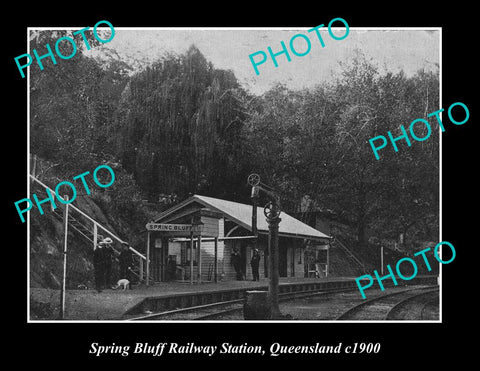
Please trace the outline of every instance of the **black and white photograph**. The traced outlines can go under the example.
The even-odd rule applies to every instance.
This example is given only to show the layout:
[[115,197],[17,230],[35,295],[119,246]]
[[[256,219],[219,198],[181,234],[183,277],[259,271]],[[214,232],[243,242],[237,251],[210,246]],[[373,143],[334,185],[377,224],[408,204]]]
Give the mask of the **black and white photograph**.
[[[72,55],[72,39],[81,45],[72,59],[54,64],[44,57],[44,70],[30,66],[30,190],[40,201],[19,203],[22,219],[27,212],[30,236],[29,320],[148,321],[200,320],[219,321],[269,320],[310,321],[360,320],[440,321],[440,266],[446,245],[439,246],[440,128],[434,116],[410,126],[409,122],[440,110],[440,29],[356,29],[340,18],[327,27],[303,29],[259,28],[148,29],[99,27],[82,46],[81,35],[71,30],[30,29],[30,49],[41,50],[46,44],[58,46],[57,55]],[[466,117],[460,105],[453,111],[456,117]]]
[[21,260],[23,267],[10,276],[15,280],[15,315],[39,354],[48,355],[47,347],[58,347],[58,355],[96,361],[129,359],[151,361],[201,359],[280,361],[287,358],[331,361],[382,360],[407,353],[420,359],[424,352],[458,350],[463,342],[451,343],[464,324],[464,287],[474,282],[475,260],[468,207],[474,204],[475,164],[472,145],[475,110],[469,91],[474,82],[464,79],[472,62],[470,49],[462,47],[471,36],[458,23],[420,19],[362,21],[350,11],[318,13],[314,24],[311,17],[275,24],[265,21],[198,22],[126,21],[108,12],[77,18],[23,23],[15,29],[21,42],[9,55],[9,84],[18,84],[10,99],[19,109],[13,124],[15,145],[9,151],[15,180],[6,209],[15,228],[15,255],[5,257],[10,263]]

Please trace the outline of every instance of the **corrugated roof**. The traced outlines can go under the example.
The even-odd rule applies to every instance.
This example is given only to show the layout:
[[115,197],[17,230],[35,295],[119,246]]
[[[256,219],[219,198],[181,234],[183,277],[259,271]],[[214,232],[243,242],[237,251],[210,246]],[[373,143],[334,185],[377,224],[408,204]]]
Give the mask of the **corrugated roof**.
[[[235,222],[245,228],[251,231],[252,217],[252,205],[245,204],[199,195],[195,195],[176,206],[183,207],[195,201],[199,202],[205,206],[223,214],[229,219]],[[281,221],[279,225],[279,231],[280,235],[295,237],[313,238],[318,239],[327,239],[331,237],[315,229],[282,211],[280,215]],[[268,224],[262,207],[257,207],[257,228],[259,233],[268,233]],[[168,209],[157,219],[160,219],[170,214]],[[171,212],[180,208],[174,207]]]

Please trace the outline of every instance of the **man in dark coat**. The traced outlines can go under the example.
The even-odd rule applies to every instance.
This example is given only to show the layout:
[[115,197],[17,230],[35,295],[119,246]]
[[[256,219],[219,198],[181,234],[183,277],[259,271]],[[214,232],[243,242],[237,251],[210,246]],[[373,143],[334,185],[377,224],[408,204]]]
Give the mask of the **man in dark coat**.
[[96,291],[100,292],[104,289],[106,284],[105,279],[105,261],[104,246],[103,242],[100,242],[94,251],[93,262],[94,267],[95,283]]
[[243,273],[241,269],[241,257],[239,252],[238,249],[235,248],[231,256],[231,262],[236,272],[236,279],[239,280],[243,280]]
[[253,279],[253,281],[259,281],[259,269],[260,255],[258,249],[254,248],[253,253],[250,264],[251,264]]
[[175,280],[176,276],[176,261],[173,255],[168,257],[167,266],[167,279],[168,281],[172,281]]
[[[122,250],[119,256],[119,279],[126,279],[130,281],[131,281],[131,276],[130,272],[132,264],[132,255],[130,251],[129,247],[127,243],[123,243],[122,246]],[[131,289],[131,284],[130,287]]]
[[105,286],[107,287],[111,287],[112,285],[111,279],[112,277],[112,263],[114,252],[113,253],[112,242],[113,242],[111,238],[108,237],[103,240],[104,244],[103,251],[104,249],[104,262],[105,282]]

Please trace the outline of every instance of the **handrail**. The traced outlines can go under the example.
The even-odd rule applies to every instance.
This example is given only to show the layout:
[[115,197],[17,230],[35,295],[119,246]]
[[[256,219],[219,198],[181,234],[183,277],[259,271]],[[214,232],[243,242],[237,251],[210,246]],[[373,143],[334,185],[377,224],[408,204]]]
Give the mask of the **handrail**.
[[363,270],[365,270],[365,266],[363,262],[362,262],[355,256],[351,250],[347,248],[345,244],[340,241],[337,237],[335,237],[335,241],[338,242],[341,247],[353,258],[355,262],[361,266]]
[[[69,207],[72,208],[90,221],[95,224],[102,229],[119,242],[123,244],[128,244],[127,242],[118,237],[110,231],[104,227],[85,213],[75,206],[69,203]],[[65,199],[60,196],[56,195],[54,191],[53,190],[31,174],[29,174],[32,179],[44,187],[52,192],[53,197],[57,197],[63,200],[63,201],[67,201]],[[133,248],[134,247],[129,246],[130,250],[141,258],[145,260],[146,260],[146,257],[142,254]]]

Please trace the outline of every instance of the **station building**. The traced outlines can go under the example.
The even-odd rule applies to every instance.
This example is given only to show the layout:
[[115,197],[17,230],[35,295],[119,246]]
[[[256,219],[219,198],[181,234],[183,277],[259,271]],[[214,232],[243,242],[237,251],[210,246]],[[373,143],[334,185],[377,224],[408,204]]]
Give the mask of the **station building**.
[[[239,251],[242,270],[246,280],[252,280],[250,261],[254,246],[258,248],[261,256],[259,272],[261,278],[268,277],[268,225],[263,208],[257,207],[257,227],[258,237],[256,244],[252,234],[252,205],[245,204],[199,195],[194,195],[158,215],[147,226],[147,251],[150,261],[150,270],[149,277],[155,281],[182,280],[194,282],[236,280],[236,273],[231,261],[234,248]],[[282,211],[279,227],[279,277],[305,277],[307,274],[305,266],[305,250],[307,246],[327,246],[330,237]]]

